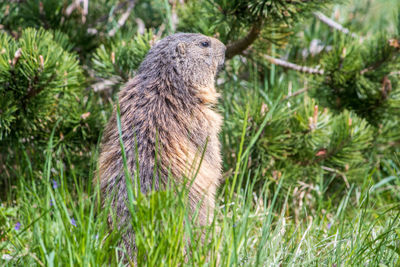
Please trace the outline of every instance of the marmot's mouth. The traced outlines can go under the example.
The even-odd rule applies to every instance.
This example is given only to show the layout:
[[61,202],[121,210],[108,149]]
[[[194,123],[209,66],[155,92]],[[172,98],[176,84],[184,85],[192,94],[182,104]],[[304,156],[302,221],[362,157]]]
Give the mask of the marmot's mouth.
[[222,54],[218,56],[221,58],[219,62],[218,63],[217,70],[217,74],[222,70],[223,70],[225,66],[224,62],[225,64],[225,53],[222,53]]
[[221,61],[218,65],[217,70],[217,74],[224,69],[225,66],[224,61],[225,60]]

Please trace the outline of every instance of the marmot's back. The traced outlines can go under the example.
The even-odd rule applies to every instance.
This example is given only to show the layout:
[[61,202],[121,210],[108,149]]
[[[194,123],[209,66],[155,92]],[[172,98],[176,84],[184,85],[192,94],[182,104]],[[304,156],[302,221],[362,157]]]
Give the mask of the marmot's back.
[[[179,182],[184,177],[193,178],[195,169],[199,166],[201,155],[205,148],[205,153],[198,173],[189,192],[189,203],[193,209],[201,200],[203,204],[200,210],[199,217],[201,223],[206,223],[207,210],[214,208],[214,195],[221,177],[221,160],[218,134],[221,123],[221,116],[212,109],[212,105],[216,104],[218,96],[214,87],[214,82],[217,71],[224,61],[225,46],[216,39],[197,34],[186,34],[180,33],[165,38],[157,43],[149,52],[135,77],[119,92],[119,99],[122,136],[127,158],[128,168],[133,178],[138,164],[141,190],[144,194],[153,188],[157,190],[168,182],[167,179],[172,176]],[[98,174],[103,198],[115,196],[111,202],[118,219],[118,227],[125,227],[129,220],[129,212],[125,204],[127,200],[126,183],[117,127],[115,110],[103,134]],[[123,238],[128,248],[133,241],[133,232]],[[155,165],[155,158],[159,161]]]

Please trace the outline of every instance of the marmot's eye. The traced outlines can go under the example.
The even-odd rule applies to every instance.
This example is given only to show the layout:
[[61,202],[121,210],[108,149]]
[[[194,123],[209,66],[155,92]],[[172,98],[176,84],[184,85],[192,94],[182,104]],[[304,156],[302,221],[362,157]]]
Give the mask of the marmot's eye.
[[205,42],[201,42],[201,46],[205,47],[209,47],[210,43],[207,41],[203,41]]

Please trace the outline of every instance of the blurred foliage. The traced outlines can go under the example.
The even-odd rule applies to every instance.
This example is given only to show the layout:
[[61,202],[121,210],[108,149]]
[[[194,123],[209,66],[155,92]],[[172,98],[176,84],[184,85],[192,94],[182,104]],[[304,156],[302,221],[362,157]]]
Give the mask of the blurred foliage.
[[[85,1],[89,5],[82,4],[83,2],[71,0],[31,0],[27,1],[3,1],[0,5],[0,10],[4,11],[3,16],[0,16],[0,23],[6,31],[15,36],[19,36],[22,30],[27,27],[42,28],[51,31],[57,30],[67,35],[74,50],[78,52],[82,58],[86,58],[88,53],[98,46],[101,42],[105,41],[110,31],[119,27],[118,22],[128,5],[128,1],[108,0]],[[135,25],[132,20],[128,20],[127,25]]]

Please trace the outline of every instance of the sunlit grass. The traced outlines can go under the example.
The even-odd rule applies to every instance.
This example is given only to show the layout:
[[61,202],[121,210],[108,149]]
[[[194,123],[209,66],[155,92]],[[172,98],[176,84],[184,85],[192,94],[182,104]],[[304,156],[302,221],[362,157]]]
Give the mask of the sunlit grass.
[[[237,183],[243,185],[232,190],[230,178],[222,187],[213,223],[205,229],[205,243],[200,242],[202,229],[190,221],[183,194],[177,194],[170,190],[155,192],[132,201],[133,214],[132,224],[135,231],[139,266],[176,266],[180,264],[191,266],[238,266],[308,266],[357,266],[363,264],[370,266],[395,266],[399,264],[400,233],[399,204],[386,202],[392,191],[398,193],[398,186],[383,182],[371,187],[367,182],[362,186],[352,185],[336,205],[331,205],[324,197],[315,205],[321,208],[310,208],[306,200],[311,190],[301,189],[302,195],[291,189],[282,191],[282,182],[285,178],[284,173],[275,184],[267,184],[255,194],[254,185],[241,169],[246,168],[247,158],[237,163],[237,170],[242,174],[236,177]],[[19,181],[15,187],[16,199],[0,207],[0,237],[1,265],[35,266],[70,265],[78,266],[125,265],[127,260],[121,259],[119,251],[125,249],[117,246],[123,232],[112,231],[107,222],[109,207],[101,209],[98,204],[99,198],[98,191],[89,183],[75,176],[73,171],[67,174],[62,163],[51,157],[51,141],[41,176],[24,176],[21,169]],[[250,174],[256,182],[258,173]],[[304,198],[301,203],[298,198]]]

